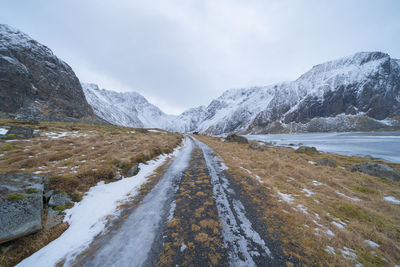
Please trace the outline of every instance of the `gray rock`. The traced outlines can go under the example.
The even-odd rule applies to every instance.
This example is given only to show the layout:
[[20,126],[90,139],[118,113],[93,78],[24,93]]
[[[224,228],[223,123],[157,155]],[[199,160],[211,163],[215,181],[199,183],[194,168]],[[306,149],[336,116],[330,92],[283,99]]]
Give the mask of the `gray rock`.
[[69,196],[67,194],[59,193],[60,194],[55,194],[51,196],[49,201],[48,204],[50,207],[65,206],[72,205],[73,203]]
[[294,152],[299,153],[318,153],[318,151],[315,147],[301,146]]
[[136,175],[139,171],[139,169],[138,165],[134,165],[127,173],[126,176],[129,177]]
[[50,229],[62,223],[65,216],[60,213],[59,211],[55,211],[51,208],[49,208],[47,214],[47,218],[45,226],[46,229]]
[[121,176],[120,172],[116,172],[118,173],[114,176],[114,179],[119,180],[123,177]]
[[29,127],[15,126],[10,126],[12,127],[8,130],[7,135],[11,135],[10,134],[14,135],[18,138],[31,138],[33,135],[33,129]]
[[49,201],[50,197],[54,194],[54,190],[50,190],[48,191],[44,194],[44,198],[47,204]]
[[[42,229],[41,218],[43,210],[43,179],[42,177],[30,174],[0,174],[0,244],[38,231]],[[19,194],[20,198],[12,198]],[[26,191],[32,188],[37,190]]]
[[234,134],[229,134],[225,139],[226,141],[231,142],[236,142],[242,144],[248,144],[248,140],[245,137]]
[[382,178],[386,178],[392,181],[400,181],[400,171],[399,171],[388,166],[387,165],[379,164],[371,162],[367,162],[359,165],[354,166],[351,170],[353,172],[358,171],[374,176]]
[[266,150],[266,146],[263,145],[256,141],[249,141],[249,148],[255,150],[264,151]]
[[316,161],[316,165],[325,166],[333,167],[336,168],[337,166],[336,162],[334,160],[323,158],[324,159],[319,159]]

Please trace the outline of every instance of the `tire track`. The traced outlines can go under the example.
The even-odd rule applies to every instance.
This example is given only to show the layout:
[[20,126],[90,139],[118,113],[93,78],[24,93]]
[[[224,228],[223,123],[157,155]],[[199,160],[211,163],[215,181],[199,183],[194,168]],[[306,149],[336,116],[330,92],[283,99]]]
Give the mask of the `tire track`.
[[[231,184],[225,171],[226,167],[219,158],[215,156],[211,148],[196,139],[195,144],[200,147],[202,151],[210,174],[213,187],[214,196],[217,206],[219,215],[221,219],[222,228],[222,232],[226,248],[228,249],[229,261],[229,266],[281,266],[286,264],[282,261],[281,252],[276,252],[280,255],[274,255],[269,246],[266,238],[262,238],[258,232],[254,230],[252,223],[256,218],[249,219],[246,215],[246,210]],[[274,247],[273,252],[279,251],[279,248]]]

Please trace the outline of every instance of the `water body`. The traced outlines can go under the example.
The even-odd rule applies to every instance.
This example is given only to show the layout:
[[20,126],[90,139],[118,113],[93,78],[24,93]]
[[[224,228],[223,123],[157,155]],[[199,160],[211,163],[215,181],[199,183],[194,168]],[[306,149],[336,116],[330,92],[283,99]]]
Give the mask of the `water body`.
[[392,162],[400,163],[400,131],[393,131],[391,132],[357,132],[335,133],[316,133],[294,134],[278,134],[256,135],[246,135],[245,137],[251,140],[254,140],[268,142],[272,142],[277,145],[297,148],[301,144],[305,146],[314,146],[320,151],[345,155],[362,156],[370,156]]

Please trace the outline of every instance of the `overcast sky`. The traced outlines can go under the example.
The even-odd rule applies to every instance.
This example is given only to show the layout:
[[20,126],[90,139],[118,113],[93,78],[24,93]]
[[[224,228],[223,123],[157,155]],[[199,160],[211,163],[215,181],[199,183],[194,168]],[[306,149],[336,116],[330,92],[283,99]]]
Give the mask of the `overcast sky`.
[[55,54],[71,66],[81,81],[96,83],[102,88],[118,91],[137,91],[168,113],[177,114],[188,108],[208,103],[227,89],[269,84],[287,80],[293,80],[316,64],[349,55],[359,51],[382,51],[400,59],[400,0],[377,0],[373,1],[361,0],[326,1],[316,0],[271,0],[119,0],[25,0],[2,0],[0,4],[0,22],[18,28],[52,49]]

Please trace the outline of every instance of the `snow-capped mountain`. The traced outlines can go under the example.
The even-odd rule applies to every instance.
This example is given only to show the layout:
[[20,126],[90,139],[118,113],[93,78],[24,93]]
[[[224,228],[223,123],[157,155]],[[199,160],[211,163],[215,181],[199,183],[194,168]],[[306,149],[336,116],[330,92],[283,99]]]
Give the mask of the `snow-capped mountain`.
[[187,111],[178,116],[172,115],[167,115],[154,105],[148,102],[145,97],[135,92],[117,92],[99,88],[97,84],[83,83],[81,84],[88,102],[93,108],[96,115],[113,124],[133,127],[156,128],[164,129],[170,131],[187,132],[195,130],[204,113],[205,107],[194,108]]
[[389,55],[379,52],[361,52],[354,55],[315,66],[309,71],[293,82],[285,82],[263,87],[228,90],[220,97],[216,99],[207,107],[205,119],[198,125],[198,131],[211,134],[218,134],[232,132],[255,132],[259,133],[272,132],[303,131],[307,132],[328,131],[371,130],[392,127],[399,127],[400,103],[400,65],[398,59],[391,59]]
[[208,134],[220,134],[234,132],[244,133],[293,132],[345,131],[366,130],[374,130],[386,128],[400,128],[400,60],[391,58],[387,54],[379,52],[361,52],[351,56],[317,65],[294,81],[279,83],[267,86],[228,90],[208,105],[190,109],[178,116],[168,115],[150,103],[141,95],[133,92],[121,93],[99,89],[93,85],[83,85],[86,96],[98,116],[112,123],[138,127],[155,127],[172,131],[186,132],[195,131]]

